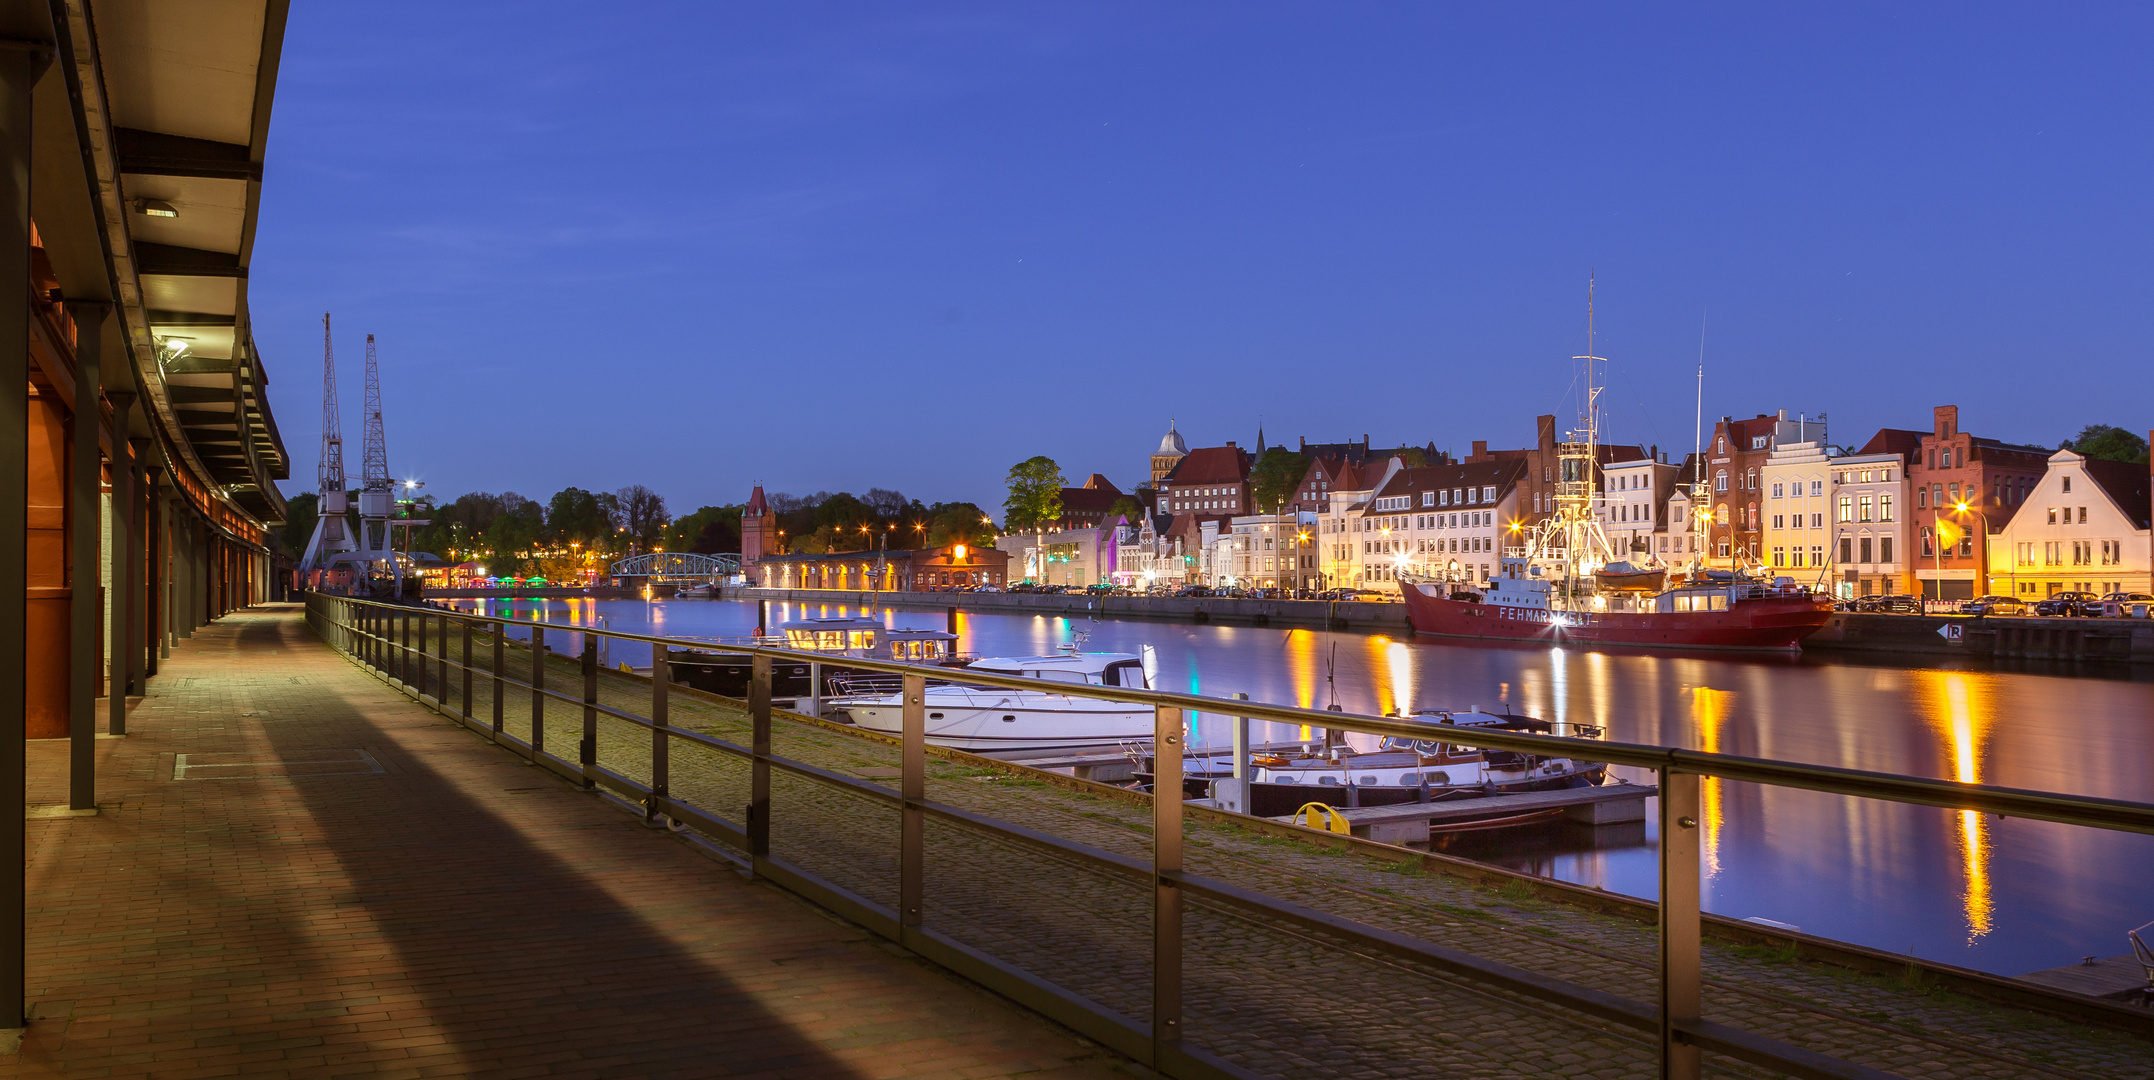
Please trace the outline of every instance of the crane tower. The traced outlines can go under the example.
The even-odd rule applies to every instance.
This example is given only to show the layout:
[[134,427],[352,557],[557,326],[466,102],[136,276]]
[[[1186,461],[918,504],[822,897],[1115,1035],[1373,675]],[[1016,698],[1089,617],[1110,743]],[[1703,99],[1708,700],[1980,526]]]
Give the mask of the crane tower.
[[[331,316],[324,313],[324,359],[321,457],[318,468],[318,518],[301,563],[302,571],[309,572],[326,569],[335,554],[352,551],[356,546],[347,528],[348,495],[342,457],[340,422],[331,334]],[[318,582],[309,580],[310,587],[318,586]]]

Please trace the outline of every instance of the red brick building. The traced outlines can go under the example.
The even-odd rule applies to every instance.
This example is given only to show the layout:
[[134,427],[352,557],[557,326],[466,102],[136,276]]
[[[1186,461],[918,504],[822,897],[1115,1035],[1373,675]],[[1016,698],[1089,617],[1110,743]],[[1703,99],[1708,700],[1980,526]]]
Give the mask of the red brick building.
[[2047,470],[2050,449],[1971,436],[1960,429],[1957,405],[1935,406],[1932,430],[1921,437],[1919,451],[1908,466],[1913,496],[1915,535],[1915,573],[1922,596],[1940,599],[1965,599],[1993,592],[1986,535],[2001,531]]
[[1252,512],[1249,488],[1249,472],[1254,463],[1252,455],[1230,442],[1222,447],[1206,447],[1189,451],[1157,485],[1158,512],[1165,514],[1232,515]]

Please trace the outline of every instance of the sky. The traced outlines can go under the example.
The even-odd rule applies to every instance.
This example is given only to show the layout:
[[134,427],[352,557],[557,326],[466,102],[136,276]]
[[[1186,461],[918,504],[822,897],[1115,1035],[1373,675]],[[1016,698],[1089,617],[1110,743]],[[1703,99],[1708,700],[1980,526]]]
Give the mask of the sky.
[[1881,426],[1928,428],[1932,405],[1954,403],[1973,434],[2052,446],[2091,423],[2154,427],[2154,260],[2151,9],[2117,6],[1194,4],[374,4],[294,4],[279,76],[249,297],[275,414],[294,466],[287,494],[313,489],[319,452],[321,313],[334,312],[345,438],[357,446],[364,334],[378,335],[390,469],[437,494],[651,486],[677,514],[769,491],[884,489],[999,508],[1008,467],[1035,454],[1133,486],[1172,417],[1191,446],[1359,438],[1453,449],[1529,444],[1537,413],[1577,416],[1589,281],[1595,282],[1594,353],[1607,358],[1604,437],[1686,451],[1692,443],[1702,355],[1704,416],[1828,413],[1829,441],[1859,445]]

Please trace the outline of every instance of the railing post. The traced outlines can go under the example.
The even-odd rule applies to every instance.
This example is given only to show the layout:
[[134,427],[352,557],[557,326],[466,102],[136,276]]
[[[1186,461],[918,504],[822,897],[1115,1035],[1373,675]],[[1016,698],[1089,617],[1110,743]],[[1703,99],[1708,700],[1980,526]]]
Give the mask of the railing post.
[[501,622],[490,623],[492,636],[492,662],[491,666],[492,730],[497,740],[504,730],[505,685],[504,686],[506,624]]
[[460,620],[461,634],[462,690],[460,714],[467,721],[472,719],[474,658],[472,654],[473,638],[472,624],[469,619]]
[[1182,869],[1183,753],[1183,712],[1177,708],[1155,707],[1155,736],[1153,749],[1154,869],[1154,952],[1152,1033],[1155,1067],[1162,1059],[1161,1051],[1176,1046],[1181,1035],[1182,974],[1181,905],[1177,882]]
[[1697,817],[1700,805],[1700,776],[1663,768],[1659,778],[1660,886],[1659,923],[1660,957],[1661,1074],[1664,1080],[1696,1080],[1701,1073],[1698,1048],[1679,1041],[1675,1025],[1701,1017],[1700,904],[1700,831]]
[[582,786],[587,789],[594,788],[597,760],[598,642],[595,634],[585,631],[582,636],[581,670],[583,679],[582,735],[579,744],[579,762],[582,773]]
[[921,927],[923,919],[924,867],[924,818],[925,740],[924,675],[902,675],[901,722],[901,848],[899,858],[899,917],[901,944],[904,929]]
[[411,650],[412,642],[412,622],[410,610],[398,608],[395,614],[399,643],[397,669],[399,680],[407,689],[411,686],[412,664]]
[[646,806],[646,822],[656,823],[661,814],[660,807],[669,796],[669,772],[670,736],[667,732],[669,703],[670,672],[666,644],[655,641],[652,645],[653,656],[651,720],[652,728],[650,799]]
[[421,698],[428,696],[428,656],[427,652],[430,620],[425,612],[412,612],[407,617],[415,624],[416,648],[411,658],[411,667],[416,677],[415,695]]
[[446,611],[436,615],[438,630],[436,645],[436,654],[438,675],[436,683],[436,701],[438,709],[445,712],[449,710],[450,688],[448,650],[450,620]]
[[772,664],[770,656],[759,654],[753,657],[749,699],[752,729],[751,742],[751,784],[750,801],[746,809],[746,827],[752,873],[763,874],[763,864],[770,854],[770,783]]
[[545,696],[543,692],[545,660],[544,629],[534,625],[529,638],[532,661],[531,690],[531,717],[530,744],[532,748],[534,764],[543,748]]

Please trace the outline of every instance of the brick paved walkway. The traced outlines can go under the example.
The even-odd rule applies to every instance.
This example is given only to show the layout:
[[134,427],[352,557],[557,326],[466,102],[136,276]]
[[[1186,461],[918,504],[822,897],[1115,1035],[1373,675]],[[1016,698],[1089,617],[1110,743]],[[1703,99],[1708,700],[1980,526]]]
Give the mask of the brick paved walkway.
[[[31,1027],[21,1054],[0,1059],[5,1076],[438,1076],[1103,1077],[1128,1074],[1112,1055],[767,886],[758,885],[452,726],[332,654],[289,607],[231,615],[181,644],[132,718],[130,738],[100,742],[101,816],[29,821]],[[66,745],[32,743],[29,803],[65,802]]]

